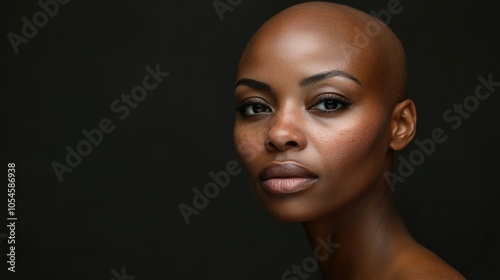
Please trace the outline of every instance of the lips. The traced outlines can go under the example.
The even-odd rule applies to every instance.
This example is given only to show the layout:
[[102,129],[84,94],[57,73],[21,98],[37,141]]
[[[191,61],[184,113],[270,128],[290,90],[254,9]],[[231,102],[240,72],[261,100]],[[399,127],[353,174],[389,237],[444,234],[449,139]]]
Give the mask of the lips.
[[298,192],[310,186],[313,182],[317,180],[318,176],[308,169],[296,163],[290,162],[272,162],[267,164],[259,174],[259,178],[263,186],[268,192],[276,194],[289,194]]

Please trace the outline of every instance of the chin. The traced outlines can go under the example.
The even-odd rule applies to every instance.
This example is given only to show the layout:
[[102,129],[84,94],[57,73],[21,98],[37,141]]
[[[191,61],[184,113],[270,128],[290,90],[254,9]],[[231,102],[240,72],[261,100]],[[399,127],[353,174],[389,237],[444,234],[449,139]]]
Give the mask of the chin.
[[293,223],[300,223],[309,221],[311,219],[308,219],[306,215],[303,214],[305,213],[282,212],[274,212],[268,211],[269,215],[273,218],[277,220],[282,222]]
[[313,208],[312,210],[311,204],[304,203],[303,201],[297,201],[292,198],[288,197],[279,197],[281,198],[269,200],[269,198],[259,199],[261,205],[266,211],[270,216],[277,220],[284,222],[305,222],[317,219],[319,215]]

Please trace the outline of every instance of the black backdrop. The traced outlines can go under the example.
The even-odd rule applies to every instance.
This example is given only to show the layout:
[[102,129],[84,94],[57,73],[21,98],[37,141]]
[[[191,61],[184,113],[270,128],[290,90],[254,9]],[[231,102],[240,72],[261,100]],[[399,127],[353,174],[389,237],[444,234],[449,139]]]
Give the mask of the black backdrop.
[[[4,225],[0,226],[1,271],[14,280],[37,276],[43,279],[163,279],[281,279],[282,273],[312,254],[300,224],[281,223],[267,216],[252,195],[243,172],[230,177],[230,183],[186,224],[178,208],[180,203],[193,206],[193,188],[200,190],[213,180],[209,173],[225,170],[227,164],[236,158],[232,142],[233,109],[232,90],[239,55],[250,36],[265,20],[286,7],[303,1],[218,1],[232,8],[219,17],[211,1],[73,1],[63,4],[46,20],[38,13],[38,32],[17,45],[17,54],[9,38],[10,31],[22,37],[23,16],[33,23],[33,15],[43,8],[35,1],[3,1],[1,9],[1,96],[4,148],[2,163],[6,172],[9,161],[16,163],[16,273],[8,272],[7,184],[1,190]],[[402,11],[392,15],[389,25],[400,37],[406,47],[409,69],[409,94],[419,109],[417,139],[429,138],[434,128],[442,128],[448,136],[405,181],[396,183],[394,195],[405,222],[417,240],[435,252],[470,279],[495,279],[500,272],[500,256],[498,216],[500,212],[497,160],[500,156],[498,114],[500,86],[490,97],[475,104],[473,96],[480,76],[500,82],[498,46],[499,29],[498,10],[492,1],[451,1],[401,0]],[[115,130],[103,135],[101,142],[59,181],[52,166],[55,161],[66,165],[67,145],[74,149],[86,138],[82,131],[96,129],[103,118],[108,118]],[[110,105],[124,106],[120,98],[142,83],[149,66],[170,74],[125,116],[125,111],[114,112]],[[455,104],[462,104],[465,100],[475,107],[456,130],[452,128],[456,121],[446,121],[442,115]],[[372,1],[338,1],[368,12],[387,9],[388,0]],[[406,159],[419,147],[412,144],[400,154]],[[321,279],[320,271],[315,271],[309,279]]]

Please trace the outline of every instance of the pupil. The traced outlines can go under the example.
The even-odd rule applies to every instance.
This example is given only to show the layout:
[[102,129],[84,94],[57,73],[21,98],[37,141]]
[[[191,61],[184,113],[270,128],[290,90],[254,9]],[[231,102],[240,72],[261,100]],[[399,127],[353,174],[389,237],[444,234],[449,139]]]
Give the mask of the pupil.
[[262,106],[263,108],[262,104],[254,104],[253,109],[254,113],[258,113],[262,111]]
[[336,101],[332,100],[327,100],[325,103],[326,110],[327,109],[335,109],[336,105],[335,107]]

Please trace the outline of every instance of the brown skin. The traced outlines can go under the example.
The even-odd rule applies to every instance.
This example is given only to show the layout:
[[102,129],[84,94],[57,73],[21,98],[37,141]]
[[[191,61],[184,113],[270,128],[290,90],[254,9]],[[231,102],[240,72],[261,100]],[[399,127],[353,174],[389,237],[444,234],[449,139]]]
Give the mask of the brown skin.
[[[394,151],[404,148],[414,137],[416,125],[416,111],[414,103],[405,97],[406,79],[406,65],[403,47],[394,33],[370,15],[346,6],[321,2],[310,2],[291,7],[272,18],[259,29],[245,49],[238,68],[237,80],[250,79],[236,84],[235,99],[239,111],[236,116],[234,131],[235,146],[246,169],[255,194],[265,209],[274,217],[283,221],[302,222],[312,246],[316,249],[318,237],[341,245],[333,254],[320,264],[325,279],[465,279],[462,275],[438,257],[414,241],[406,229],[396,209],[384,173],[390,170]],[[287,194],[272,193],[263,188],[258,174],[269,162],[292,162],[305,167],[316,174],[318,178],[310,187],[295,193]],[[357,30],[366,30],[367,26],[379,31],[367,41],[362,41]],[[302,83],[306,78],[332,70],[342,74]]]

